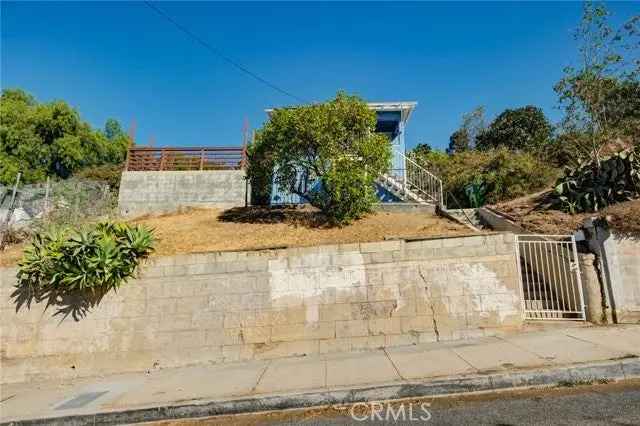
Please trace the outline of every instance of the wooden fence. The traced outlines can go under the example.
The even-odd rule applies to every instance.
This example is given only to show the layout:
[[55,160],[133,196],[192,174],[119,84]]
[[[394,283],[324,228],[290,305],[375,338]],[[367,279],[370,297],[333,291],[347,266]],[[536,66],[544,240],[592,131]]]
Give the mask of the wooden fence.
[[125,170],[130,171],[181,171],[204,170],[235,170],[244,168],[246,164],[246,148],[240,147],[199,147],[177,148],[131,147],[128,152]]

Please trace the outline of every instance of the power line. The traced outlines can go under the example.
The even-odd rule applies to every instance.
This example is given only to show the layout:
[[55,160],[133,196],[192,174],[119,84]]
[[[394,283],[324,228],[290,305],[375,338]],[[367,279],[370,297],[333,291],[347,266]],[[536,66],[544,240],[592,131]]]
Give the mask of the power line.
[[273,89],[302,103],[308,103],[305,100],[287,91],[265,79],[248,69],[244,66],[227,56],[221,51],[199,37],[162,10],[153,4],[151,1],[145,0],[144,2],[147,6],[182,32],[212,53],[251,77]]

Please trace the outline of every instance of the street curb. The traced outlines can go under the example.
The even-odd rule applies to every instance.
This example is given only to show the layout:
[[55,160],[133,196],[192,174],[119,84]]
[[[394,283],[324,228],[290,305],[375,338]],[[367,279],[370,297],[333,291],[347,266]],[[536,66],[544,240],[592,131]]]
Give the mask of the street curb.
[[88,414],[25,420],[0,423],[1,426],[25,425],[106,425],[204,417],[265,411],[347,404],[362,402],[446,395],[559,385],[569,385],[601,380],[612,381],[640,378],[640,358],[626,358],[620,360],[552,368],[498,373],[494,372],[469,376],[431,380],[379,385],[342,390],[319,391],[294,394],[257,397],[218,401],[202,401],[183,404]]

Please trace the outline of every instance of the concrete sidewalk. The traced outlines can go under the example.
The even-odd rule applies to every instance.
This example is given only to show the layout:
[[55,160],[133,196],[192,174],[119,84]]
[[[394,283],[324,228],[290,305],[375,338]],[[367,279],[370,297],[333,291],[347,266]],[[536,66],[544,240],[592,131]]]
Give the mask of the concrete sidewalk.
[[454,342],[428,344],[365,352],[218,365],[203,365],[174,369],[159,369],[141,373],[79,379],[69,382],[50,382],[2,385],[0,393],[0,422],[31,420],[79,424],[98,423],[129,423],[141,421],[315,405],[429,395],[536,385],[549,385],[569,381],[606,379],[615,380],[640,376],[640,325],[602,327],[576,327]]

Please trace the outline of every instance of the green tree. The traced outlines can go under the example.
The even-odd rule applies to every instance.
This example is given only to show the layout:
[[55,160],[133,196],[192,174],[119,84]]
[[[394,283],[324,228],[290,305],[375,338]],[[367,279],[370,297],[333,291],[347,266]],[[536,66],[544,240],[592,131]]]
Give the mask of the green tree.
[[23,172],[23,182],[38,182],[49,176],[67,177],[81,168],[94,165],[119,163],[124,160],[128,143],[128,137],[122,133],[109,140],[103,132],[93,130],[88,123],[82,121],[78,113],[63,101],[55,101],[48,103],[38,103],[30,94],[18,89],[3,90],[0,100],[0,183],[8,184],[13,182],[18,172]]
[[[358,218],[371,210],[375,200],[374,181],[380,171],[388,169],[391,156],[391,146],[386,136],[375,133],[376,115],[360,98],[339,92],[335,98],[327,102],[293,108],[278,109],[273,111],[269,120],[258,133],[256,140],[250,152],[249,162],[262,161],[272,168],[274,180],[278,185],[301,197],[321,209],[332,224],[342,224]],[[250,167],[249,176],[253,185],[258,185],[264,181],[265,169],[260,173]],[[309,181],[319,183],[310,189]],[[255,153],[261,154],[256,158]]]
[[420,156],[421,155],[425,155],[431,152],[434,149],[427,143],[418,143],[414,149],[412,150],[412,154]]
[[563,130],[568,133],[585,135],[585,137],[574,138],[576,154],[587,158],[598,168],[603,155],[605,155],[612,140],[622,137],[638,141],[638,111],[633,108],[637,106],[638,80],[640,73],[640,56],[638,46],[640,15],[632,17],[618,30],[614,31],[608,21],[609,13],[603,4],[585,3],[581,22],[573,36],[579,45],[580,66],[568,67],[564,69],[564,76],[554,87],[565,112],[563,123]]
[[487,129],[478,136],[476,148],[481,149],[488,149],[501,147],[505,147],[515,150],[522,150],[531,152],[540,150],[551,140],[552,132],[552,127],[541,109],[530,105],[521,108],[511,109],[507,109],[499,115],[492,122]]
[[112,140],[116,139],[116,138],[124,136],[125,134],[119,122],[112,118],[106,120],[104,132],[107,139]]
[[450,141],[447,150],[447,154],[451,155],[469,150],[471,146],[470,138],[467,129],[462,128],[455,131],[450,137]]
[[463,114],[460,128],[453,133],[450,137],[450,142],[447,151],[450,155],[466,151],[475,147],[478,137],[485,129],[484,106],[478,106],[469,113]]
[[640,81],[636,81],[629,79],[621,81],[617,80],[611,80],[612,87],[607,92],[604,101],[605,107],[606,121],[612,128],[617,129],[623,135],[634,137],[637,144],[640,138]]

